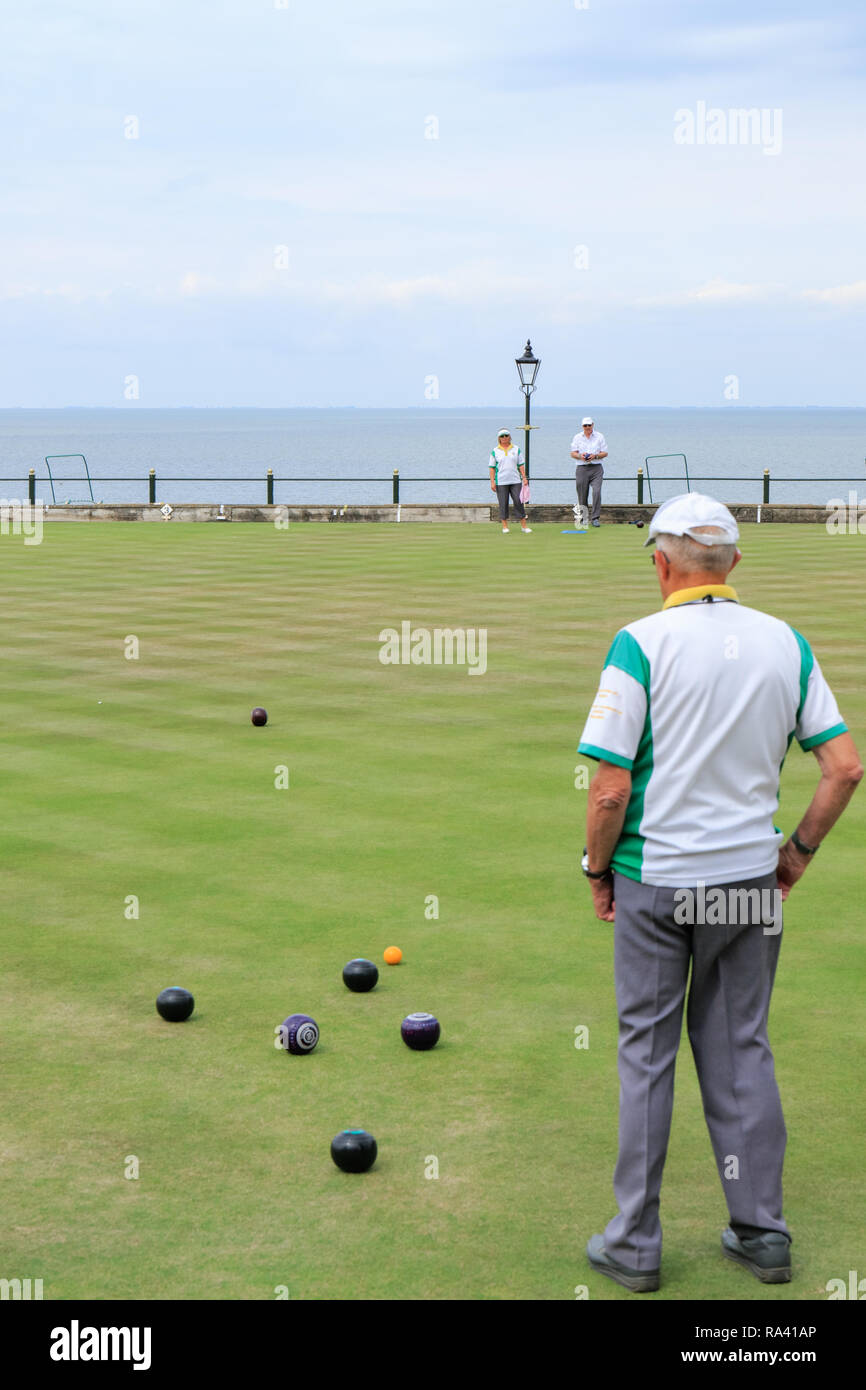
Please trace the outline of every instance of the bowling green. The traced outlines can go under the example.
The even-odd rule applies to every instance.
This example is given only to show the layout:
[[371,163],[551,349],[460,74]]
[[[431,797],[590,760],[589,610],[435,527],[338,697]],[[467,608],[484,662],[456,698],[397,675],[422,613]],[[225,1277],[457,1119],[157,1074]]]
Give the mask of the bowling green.
[[[587,776],[575,748],[614,631],[659,604],[643,535],[624,525],[568,537],[557,524],[503,537],[495,525],[169,524],[46,524],[41,545],[2,536],[4,652],[0,671],[4,828],[0,1277],[43,1279],[44,1299],[356,1299],[630,1299],[625,1290],[589,1271],[583,1246],[612,1216],[618,1094],[611,927],[595,920],[580,869]],[[726,1212],[685,1038],[661,1206],[665,1238],[662,1288],[648,1300],[825,1299],[828,1281],[865,1269],[862,1130],[866,795],[861,790],[790,899],[769,1028],[787,1123],[786,1214],[794,1236],[794,1282],[766,1289],[719,1253]],[[862,753],[866,746],[864,540],[812,526],[744,526],[736,584],[742,600],[789,620],[811,640]],[[794,828],[818,779],[816,759],[793,746],[784,770],[778,825]],[[378,1139],[379,1162],[363,1177],[341,1174],[329,1159],[329,1141],[342,1128],[366,1128]],[[311,1013],[322,1031],[318,1050],[303,1058],[281,1053],[276,1028],[290,1012]],[[427,1054],[401,1043],[401,1018],[424,1009],[441,1019],[442,1042]],[[187,1024],[164,1023],[153,1005],[168,984],[192,990],[197,1007]],[[380,964],[379,986],[369,995],[348,992],[341,967],[358,955]],[[380,660],[391,629],[410,660]],[[389,944],[403,949],[399,967],[381,961]],[[254,705],[269,710],[267,727],[250,725]]]

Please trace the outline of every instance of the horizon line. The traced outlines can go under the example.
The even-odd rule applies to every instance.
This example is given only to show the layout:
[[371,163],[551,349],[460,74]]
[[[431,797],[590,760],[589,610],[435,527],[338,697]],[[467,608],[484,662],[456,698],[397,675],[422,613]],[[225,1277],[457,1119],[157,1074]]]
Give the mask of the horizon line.
[[[131,414],[160,411],[270,411],[279,412],[309,410],[397,411],[414,410],[429,413],[452,411],[477,411],[498,410],[510,412],[521,407],[519,401],[508,404],[462,405],[420,404],[360,406],[351,404],[313,405],[130,405],[0,405],[0,413],[15,411],[110,411]],[[815,411],[832,410],[866,410],[866,404],[841,403],[830,405],[806,404],[782,404],[778,405],[729,403],[722,405],[684,405],[666,404],[596,405],[591,408],[597,411],[630,410],[673,410],[696,411],[710,410],[734,413],[763,410]],[[590,407],[567,404],[537,403],[536,410],[550,409],[579,412]]]

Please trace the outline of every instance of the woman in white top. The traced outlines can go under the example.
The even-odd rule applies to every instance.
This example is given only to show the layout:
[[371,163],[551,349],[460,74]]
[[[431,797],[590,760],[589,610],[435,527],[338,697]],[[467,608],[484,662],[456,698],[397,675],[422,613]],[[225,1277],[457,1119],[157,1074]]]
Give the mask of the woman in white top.
[[526,533],[530,532],[524,506],[520,499],[521,485],[527,483],[526,471],[519,448],[512,444],[510,432],[504,429],[498,433],[497,445],[491,452],[489,465],[491,490],[497,495],[503,532],[508,534],[509,498],[513,504],[515,513],[520,520],[521,528]]

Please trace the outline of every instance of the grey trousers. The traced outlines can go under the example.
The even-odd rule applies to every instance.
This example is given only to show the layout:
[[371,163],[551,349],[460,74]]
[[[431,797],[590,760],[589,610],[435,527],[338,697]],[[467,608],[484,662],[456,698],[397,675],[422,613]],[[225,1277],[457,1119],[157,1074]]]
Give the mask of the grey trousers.
[[526,515],[525,507],[519,498],[522,487],[521,483],[497,485],[496,489],[501,521],[507,521],[509,513],[509,497],[512,501],[514,512],[520,520],[525,519]]
[[578,501],[582,509],[587,512],[589,492],[591,487],[593,499],[592,503],[591,520],[596,521],[600,519],[601,495],[603,472],[603,465],[599,463],[577,464],[575,476]]
[[[649,887],[616,873],[614,941],[616,995],[619,1019],[618,1063],[620,1083],[619,1151],[613,1186],[620,1212],[606,1226],[605,1249],[618,1261],[641,1271],[659,1268],[662,1242],[659,1199],[672,1115],[675,1067],[688,979],[687,1028],[699,1080],[705,1116],[731,1220],[736,1226],[788,1232],[782,1214],[782,1172],[786,1134],[767,1030],[767,1018],[781,939],[781,917],[769,933],[761,920],[725,925],[678,925],[674,918],[677,889]],[[776,887],[775,873],[768,877],[720,887],[772,890]]]

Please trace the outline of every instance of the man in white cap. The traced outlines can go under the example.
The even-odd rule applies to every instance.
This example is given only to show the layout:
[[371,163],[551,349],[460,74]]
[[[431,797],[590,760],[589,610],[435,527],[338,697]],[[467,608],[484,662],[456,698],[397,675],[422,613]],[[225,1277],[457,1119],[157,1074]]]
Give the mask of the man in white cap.
[[[652,517],[648,539],[663,601],[662,610],[625,626],[614,637],[579,747],[600,764],[590,787],[584,867],[598,919],[614,922],[614,967],[619,1025],[620,1127],[614,1186],[619,1212],[586,1247],[591,1266],[636,1293],[658,1288],[661,1245],[659,1198],[672,1112],[675,1063],[688,984],[687,1018],[706,1119],[731,1221],[722,1236],[723,1253],[767,1284],[790,1280],[790,1235],[783,1216],[782,1171],[786,1134],[767,1031],[767,1018],[782,929],[781,905],[849,801],[864,769],[808,641],[782,621],[741,604],[726,579],[739,558],[737,522],[724,505],[694,492],[663,503]],[[793,737],[817,758],[821,780],[808,807],[787,840],[775,826],[781,764]]]
[[606,441],[602,433],[595,430],[592,417],[583,417],[581,433],[574,435],[571,446],[571,457],[577,461],[575,478],[580,515],[585,520],[590,518],[588,501],[590,489],[592,490],[592,502],[591,523],[594,528],[600,525],[601,492],[603,475],[602,460],[607,457]]

